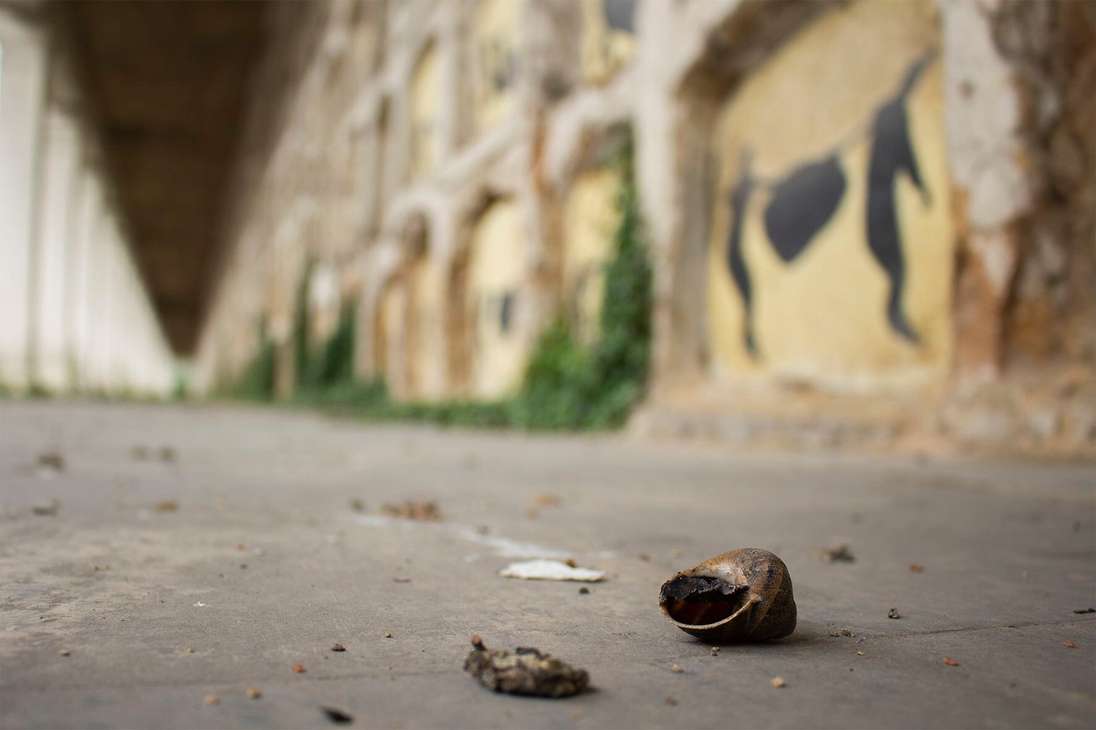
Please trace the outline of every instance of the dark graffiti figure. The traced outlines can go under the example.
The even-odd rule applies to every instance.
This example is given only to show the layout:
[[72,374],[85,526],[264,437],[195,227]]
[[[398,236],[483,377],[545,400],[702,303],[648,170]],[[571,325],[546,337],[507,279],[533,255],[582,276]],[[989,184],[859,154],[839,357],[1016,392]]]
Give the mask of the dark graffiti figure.
[[896,188],[899,173],[905,172],[921,193],[927,207],[930,203],[930,194],[921,176],[910,136],[906,101],[922,72],[931,61],[931,56],[926,56],[913,64],[895,96],[878,109],[871,126],[872,139],[867,184],[868,193],[866,219],[868,245],[872,253],[888,277],[890,288],[887,307],[887,316],[893,331],[911,342],[919,342],[919,336],[907,319],[902,302],[905,279],[905,266],[897,211]]
[[[751,280],[742,251],[743,224],[751,196],[756,187],[768,187],[771,193],[763,214],[766,236],[783,262],[789,264],[801,255],[835,214],[847,192],[848,182],[839,158],[847,143],[841,143],[822,158],[799,165],[776,181],[767,184],[753,175],[749,153],[745,153],[740,164],[740,172],[731,192],[732,223],[727,244],[727,264],[742,299],[744,315],[743,338],[745,349],[756,359],[758,352],[753,322]],[[910,136],[906,104],[909,94],[933,57],[929,54],[915,62],[907,73],[895,96],[878,107],[870,127],[871,144],[867,174],[866,236],[870,251],[889,278],[887,316],[892,329],[900,336],[914,343],[920,341],[917,333],[909,323],[902,306],[905,271],[895,189],[899,173],[905,172],[921,193],[926,205],[930,205],[930,194],[921,176]]]
[[750,167],[751,163],[751,154],[747,151],[742,154],[738,178],[731,192],[731,211],[732,223],[727,246],[727,262],[743,302],[743,338],[746,350],[753,357],[757,357],[756,341],[753,330],[752,305],[752,293],[750,277],[742,252],[742,231],[747,208],[755,183]]
[[839,206],[847,187],[846,177],[835,152],[821,160],[799,166],[773,186],[770,202],[765,210],[764,217],[766,232],[777,253],[785,263],[789,263],[805,250],[809,243],[832,217]]

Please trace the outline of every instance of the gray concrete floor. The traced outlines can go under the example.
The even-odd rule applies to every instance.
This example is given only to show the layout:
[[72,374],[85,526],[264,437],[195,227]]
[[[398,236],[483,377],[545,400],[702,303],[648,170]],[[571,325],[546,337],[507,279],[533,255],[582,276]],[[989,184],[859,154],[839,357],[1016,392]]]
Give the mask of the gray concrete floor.
[[[353,714],[357,727],[1092,727],[1096,718],[1096,616],[1073,613],[1096,604],[1096,466],[1084,465],[742,454],[605,437],[536,437],[366,425],[271,409],[0,402],[0,727],[326,727],[321,705]],[[724,648],[718,655],[667,623],[657,608],[657,587],[676,570],[739,545],[765,547],[783,556],[792,573],[801,622],[793,637],[775,644]],[[569,700],[532,700],[489,693],[461,671],[473,631],[493,646],[533,645],[588,669],[597,690]],[[524,582],[497,577],[515,546],[509,540],[557,550],[610,575],[582,596],[574,583]],[[438,525],[374,518],[381,503],[409,498],[436,499],[447,519]],[[823,563],[818,549],[846,541],[857,558],[853,563]],[[134,459],[134,446],[174,448],[175,462]],[[57,475],[34,467],[38,453],[63,453],[66,469]],[[53,498],[61,504],[55,517],[33,514]],[[537,506],[543,493],[559,496],[559,507]],[[163,500],[177,501],[177,512],[156,510]],[[352,499],[365,501],[366,516],[350,509]]]

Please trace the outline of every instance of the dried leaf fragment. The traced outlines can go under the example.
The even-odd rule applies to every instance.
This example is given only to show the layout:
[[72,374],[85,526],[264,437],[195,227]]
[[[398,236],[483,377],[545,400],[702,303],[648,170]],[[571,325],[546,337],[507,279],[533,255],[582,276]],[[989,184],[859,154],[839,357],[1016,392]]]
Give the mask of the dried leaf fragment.
[[821,549],[820,555],[823,560],[830,563],[839,562],[846,562],[850,563],[855,561],[855,557],[846,543],[842,543]]
[[340,643],[336,643],[331,646],[331,651],[336,652],[346,652],[346,647]]
[[1070,640],[1066,640],[1062,642],[1063,647],[1071,649],[1075,649],[1079,647],[1074,641]]
[[950,666],[952,667],[956,666],[960,666],[960,662],[950,657],[945,657],[943,662],[946,666]]
[[259,688],[253,687],[248,687],[245,691],[246,696],[251,699],[258,699],[262,697],[262,692]]
[[204,698],[204,704],[211,706],[220,704],[220,699],[217,695],[213,694],[207,694]]
[[176,500],[163,500],[154,504],[154,509],[156,512],[167,513],[172,513],[178,511],[179,505]]
[[473,636],[473,649],[465,660],[464,669],[475,678],[486,688],[494,691],[520,695],[559,698],[575,695],[585,690],[589,683],[588,673],[582,669],[577,669],[566,663],[534,648],[520,647],[513,651],[487,649],[479,636]]
[[389,503],[382,505],[381,512],[386,516],[420,521],[437,522],[442,521],[443,517],[436,502],[420,500],[407,500],[401,503]]
[[292,672],[299,674],[307,672],[305,668],[300,662],[293,664],[291,668]]
[[914,563],[909,565],[909,570],[914,573],[923,573],[925,569],[923,565],[918,564]]
[[779,676],[771,678],[770,683],[773,688],[783,688],[786,686],[786,682],[783,677]]

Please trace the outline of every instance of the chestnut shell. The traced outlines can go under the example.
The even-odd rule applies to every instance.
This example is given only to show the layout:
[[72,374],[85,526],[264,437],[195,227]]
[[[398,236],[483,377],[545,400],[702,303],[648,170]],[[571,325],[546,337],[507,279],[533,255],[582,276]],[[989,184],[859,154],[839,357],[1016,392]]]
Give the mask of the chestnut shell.
[[791,580],[786,565],[779,557],[768,551],[755,548],[743,548],[723,553],[676,574],[662,585],[659,598],[660,608],[673,623],[686,632],[708,643],[733,643],[766,641],[786,637],[795,630],[797,615]]

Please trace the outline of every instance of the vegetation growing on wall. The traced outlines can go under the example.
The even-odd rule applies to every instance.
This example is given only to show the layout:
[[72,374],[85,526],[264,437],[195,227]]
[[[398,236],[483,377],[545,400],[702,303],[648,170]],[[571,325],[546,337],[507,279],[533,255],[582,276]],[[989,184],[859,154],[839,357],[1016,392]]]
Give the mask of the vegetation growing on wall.
[[[513,398],[501,402],[449,401],[438,403],[406,403],[393,401],[383,380],[358,382],[353,375],[355,303],[344,304],[336,331],[316,348],[311,344],[307,306],[312,265],[306,266],[298,290],[292,339],[296,370],[296,402],[375,420],[396,420],[479,427],[516,427],[528,429],[605,429],[621,425],[644,392],[648,372],[652,286],[650,268],[643,239],[633,178],[631,145],[623,145],[617,163],[622,166],[622,183],[617,202],[622,216],[614,237],[614,255],[607,267],[598,338],[590,347],[572,335],[570,324],[562,315],[542,334],[530,358],[520,390]],[[260,351],[231,394],[259,400],[271,400],[274,390],[274,345],[264,334]]]
[[276,361],[275,344],[268,334],[265,319],[259,323],[258,348],[255,355],[238,378],[225,389],[225,396],[243,400],[272,401],[275,393],[275,373]]

